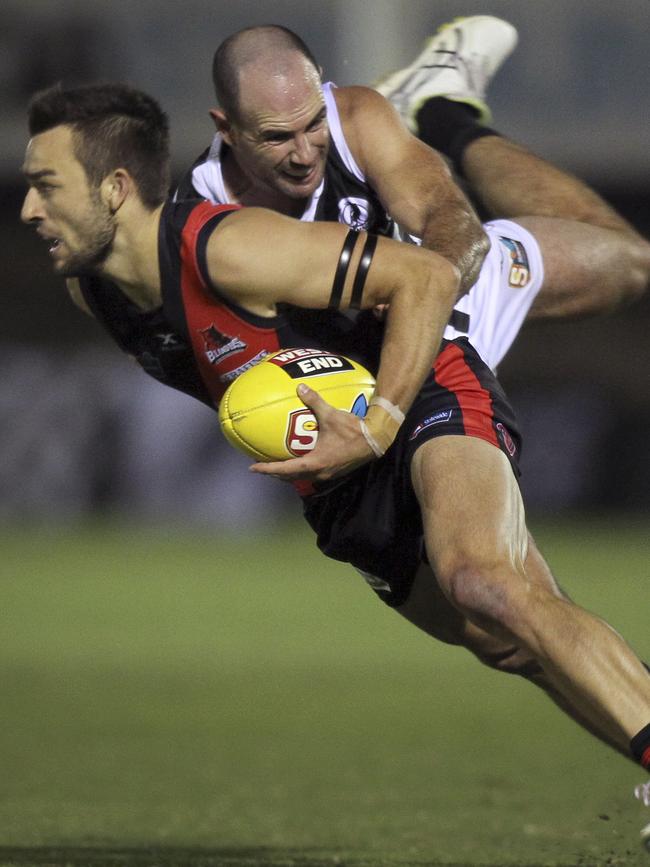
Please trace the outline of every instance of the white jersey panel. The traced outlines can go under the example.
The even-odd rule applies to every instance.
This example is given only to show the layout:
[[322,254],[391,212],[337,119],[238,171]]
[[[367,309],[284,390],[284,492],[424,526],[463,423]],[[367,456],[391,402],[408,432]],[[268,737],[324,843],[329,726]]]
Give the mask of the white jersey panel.
[[323,91],[327,114],[327,120],[331,139],[333,140],[346,168],[358,179],[363,182],[367,180],[355,160],[348,146],[344,136],[336,103],[333,92],[337,88],[333,82],[328,82],[323,85]]
[[543,283],[543,262],[538,243],[528,231],[516,223],[508,220],[494,220],[483,225],[492,246],[485,259],[478,279],[469,292],[455,305],[455,309],[467,313],[470,318],[469,329],[466,335],[448,325],[443,336],[450,339],[466,336],[489,367],[494,371],[511,347]]
[[192,172],[192,184],[199,195],[215,204],[228,204],[229,200],[225,187],[221,167],[220,156],[222,145],[222,139],[220,134],[216,133],[212,141],[207,159],[195,167]]

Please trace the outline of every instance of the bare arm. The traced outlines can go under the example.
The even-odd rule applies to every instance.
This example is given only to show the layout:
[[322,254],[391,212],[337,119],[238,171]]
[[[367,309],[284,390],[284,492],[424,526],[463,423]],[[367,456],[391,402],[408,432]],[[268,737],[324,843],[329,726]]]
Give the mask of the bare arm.
[[479,220],[467,198],[452,178],[450,171],[440,155],[411,135],[389,102],[373,90],[362,87],[339,88],[335,93],[346,138],[356,160],[390,215],[411,234],[421,238],[424,246],[434,250],[454,264],[461,272],[461,291],[466,293],[476,280],[489,245]]
[[[276,303],[282,302],[310,308],[327,308],[339,259],[348,230],[337,223],[303,223],[262,209],[252,208],[234,212],[216,228],[207,245],[208,269],[215,288],[238,304],[261,315],[273,315]],[[375,393],[406,413],[433,363],[458,290],[458,272],[445,258],[427,250],[379,237],[359,306],[370,309],[378,304],[390,304]],[[336,441],[336,429],[331,436],[320,436],[316,449],[308,457],[266,466],[265,471],[288,477],[328,478],[372,458],[372,453],[360,429],[359,420],[347,413],[330,410],[338,416],[346,442]],[[392,441],[398,429],[391,415],[375,406],[367,421],[381,442]],[[355,245],[343,290],[340,307],[349,307],[353,285],[367,236],[362,232]]]

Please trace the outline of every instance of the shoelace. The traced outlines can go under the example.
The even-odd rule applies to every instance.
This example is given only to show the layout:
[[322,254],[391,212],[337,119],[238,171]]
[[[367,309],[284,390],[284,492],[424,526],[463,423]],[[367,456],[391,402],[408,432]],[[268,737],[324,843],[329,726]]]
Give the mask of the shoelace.
[[634,794],[637,799],[643,802],[644,805],[650,807],[650,780],[649,782],[643,783],[636,786],[634,790]]

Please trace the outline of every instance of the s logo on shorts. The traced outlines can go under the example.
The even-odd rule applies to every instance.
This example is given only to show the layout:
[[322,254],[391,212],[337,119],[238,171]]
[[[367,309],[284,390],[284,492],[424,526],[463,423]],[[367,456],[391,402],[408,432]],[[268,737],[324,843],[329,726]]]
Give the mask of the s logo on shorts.
[[508,279],[509,286],[513,288],[522,288],[526,286],[530,279],[530,271],[528,259],[524,247],[519,241],[506,237],[500,236],[499,240],[504,248],[510,260],[510,267]]

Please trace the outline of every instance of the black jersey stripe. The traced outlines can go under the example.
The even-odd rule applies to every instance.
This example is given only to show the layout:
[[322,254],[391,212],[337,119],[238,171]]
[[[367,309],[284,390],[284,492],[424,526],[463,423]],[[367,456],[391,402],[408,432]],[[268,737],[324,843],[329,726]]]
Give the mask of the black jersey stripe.
[[212,233],[218,224],[227,216],[233,212],[233,210],[225,210],[210,217],[201,228],[198,233],[196,243],[196,258],[199,271],[202,278],[206,286],[214,288],[209,274],[209,270],[207,264],[207,246]]
[[470,315],[457,309],[453,309],[448,324],[457,331],[466,334],[469,332],[470,322]]

